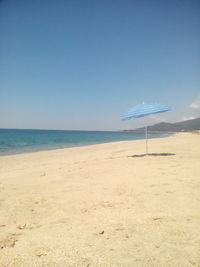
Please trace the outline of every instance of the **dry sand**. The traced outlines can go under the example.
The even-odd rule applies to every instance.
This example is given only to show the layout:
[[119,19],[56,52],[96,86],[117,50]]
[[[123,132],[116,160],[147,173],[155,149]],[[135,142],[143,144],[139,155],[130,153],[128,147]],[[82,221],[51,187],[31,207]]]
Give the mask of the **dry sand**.
[[184,133],[161,139],[154,139],[149,141],[150,151],[157,153],[176,153],[170,156],[154,156],[139,158],[131,158],[130,155],[144,153],[145,145],[144,141],[129,141],[95,145],[89,146],[0,157],[0,266],[26,267],[43,266],[83,266],[87,267],[110,266],[174,266],[178,267],[191,266],[200,266],[200,135]]

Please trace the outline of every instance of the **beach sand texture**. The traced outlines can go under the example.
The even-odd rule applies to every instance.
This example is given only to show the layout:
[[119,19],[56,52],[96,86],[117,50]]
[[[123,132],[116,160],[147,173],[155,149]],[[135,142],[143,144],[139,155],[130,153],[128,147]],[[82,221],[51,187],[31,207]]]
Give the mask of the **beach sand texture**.
[[170,156],[128,157],[134,154],[143,154],[145,150],[145,140],[127,141],[48,151],[0,157],[0,266],[24,267],[45,266],[80,267],[117,266],[129,267],[136,266],[200,266],[200,135],[189,133],[183,133],[165,138],[149,140],[149,151],[155,153],[175,153]]

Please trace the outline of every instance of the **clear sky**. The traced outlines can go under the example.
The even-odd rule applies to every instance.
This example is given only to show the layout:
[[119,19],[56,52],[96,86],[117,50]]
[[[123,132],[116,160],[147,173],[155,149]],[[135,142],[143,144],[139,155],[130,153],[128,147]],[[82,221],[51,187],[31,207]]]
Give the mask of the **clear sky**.
[[[162,120],[171,122],[194,117],[200,117],[200,0],[194,0],[150,0],[55,0],[0,0],[0,128],[76,129],[113,130],[140,126],[144,122],[152,123]],[[142,102],[157,102],[172,106],[172,111],[145,119],[134,119],[126,123],[120,120],[120,115],[133,106]]]

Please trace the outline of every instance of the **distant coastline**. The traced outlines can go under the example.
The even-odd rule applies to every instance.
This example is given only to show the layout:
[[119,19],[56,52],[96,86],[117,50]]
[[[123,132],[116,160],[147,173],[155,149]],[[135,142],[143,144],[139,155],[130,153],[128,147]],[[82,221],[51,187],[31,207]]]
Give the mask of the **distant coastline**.
[[[171,133],[176,132],[189,132],[196,131],[200,130],[200,118],[195,118],[197,119],[188,120],[174,123],[170,123],[162,122],[154,125],[148,126],[148,131],[153,133],[154,132],[167,132]],[[131,129],[123,130],[126,132],[139,132],[144,131],[144,127],[142,128]]]

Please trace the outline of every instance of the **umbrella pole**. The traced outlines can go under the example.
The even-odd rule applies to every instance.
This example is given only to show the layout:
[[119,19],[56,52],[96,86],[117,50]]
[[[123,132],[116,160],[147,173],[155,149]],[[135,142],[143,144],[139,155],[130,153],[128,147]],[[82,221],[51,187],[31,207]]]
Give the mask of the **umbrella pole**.
[[145,127],[145,131],[146,145],[146,155],[148,155],[148,137],[147,126]]

